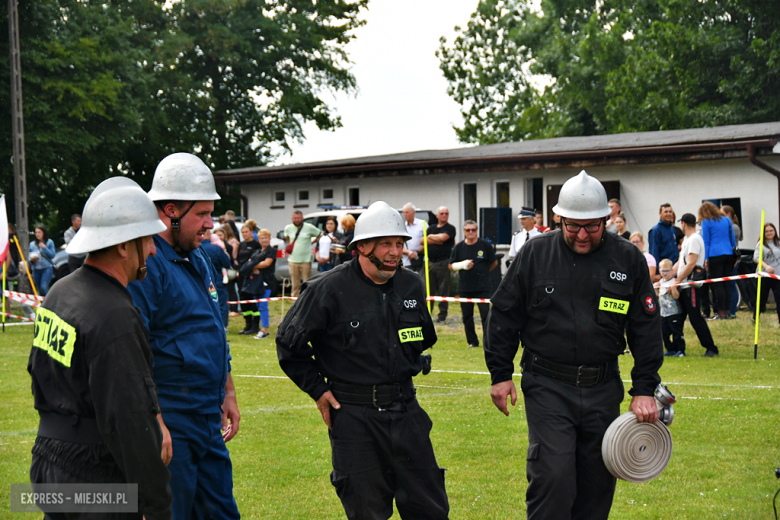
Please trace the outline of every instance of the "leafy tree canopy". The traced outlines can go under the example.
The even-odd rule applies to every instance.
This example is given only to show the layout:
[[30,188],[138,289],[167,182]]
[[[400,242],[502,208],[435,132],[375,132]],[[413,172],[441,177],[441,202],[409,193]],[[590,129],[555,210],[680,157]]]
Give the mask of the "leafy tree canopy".
[[[361,22],[357,16],[369,0],[135,0],[40,0],[18,3],[30,224],[42,222],[55,231],[69,227],[69,214],[80,211],[93,187],[108,176],[128,175],[148,189],[156,164],[167,154],[181,150],[195,153],[214,169],[262,165],[288,149],[292,141],[304,139],[302,124],[313,120],[321,130],[340,127],[340,119],[322,99],[325,91],[354,91],[356,86],[344,48]],[[13,174],[10,88],[0,89],[0,191],[9,194],[8,209],[13,208]],[[0,55],[9,57],[7,3],[0,3]],[[0,68],[0,82],[10,86],[10,63],[6,57],[6,66]]]
[[540,10],[526,0],[481,0],[469,23],[451,45],[442,38],[438,54],[443,72],[450,85],[448,92],[462,107],[463,125],[455,129],[461,142],[484,144],[542,138],[718,126],[780,120],[780,98],[777,94],[780,77],[780,12],[759,0],[542,0]]

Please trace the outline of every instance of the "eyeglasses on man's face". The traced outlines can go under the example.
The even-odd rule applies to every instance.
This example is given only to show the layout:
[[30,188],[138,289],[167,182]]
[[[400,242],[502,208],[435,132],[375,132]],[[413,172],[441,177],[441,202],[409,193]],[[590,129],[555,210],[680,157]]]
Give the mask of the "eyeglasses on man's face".
[[599,231],[602,222],[601,220],[597,221],[599,222],[582,225],[571,223],[568,220],[564,219],[564,226],[567,232],[575,234],[578,234],[581,229],[585,229],[588,234],[593,234]]
[[467,232],[477,232],[477,229],[475,228],[464,228],[464,231]]

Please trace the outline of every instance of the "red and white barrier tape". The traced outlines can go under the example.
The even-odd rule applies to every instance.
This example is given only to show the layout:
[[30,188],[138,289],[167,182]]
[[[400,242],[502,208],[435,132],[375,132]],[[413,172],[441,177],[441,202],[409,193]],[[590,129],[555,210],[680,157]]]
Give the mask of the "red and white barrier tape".
[[431,296],[425,299],[428,301],[440,301],[451,302],[460,302],[483,303],[490,303],[491,301],[490,299],[482,298],[463,298],[447,297],[435,296]]
[[45,297],[28,294],[7,290],[2,293],[8,298],[21,303],[26,304],[32,307],[39,307],[41,302],[45,299],[43,298]]
[[720,282],[763,277],[776,279],[780,279],[777,275],[770,274],[765,272],[759,272],[743,275],[737,275],[713,279],[709,279],[693,282],[686,282],[678,284],[672,284],[672,286],[683,288],[691,286],[700,286],[703,284]]
[[18,316],[6,313],[0,313],[7,317],[15,318],[21,320],[30,322],[34,322],[34,320],[26,317]]
[[286,296],[284,297],[276,297],[257,299],[249,300],[229,301],[226,303],[230,304],[251,303],[257,303],[273,301],[290,300],[294,301],[298,299],[297,297]]

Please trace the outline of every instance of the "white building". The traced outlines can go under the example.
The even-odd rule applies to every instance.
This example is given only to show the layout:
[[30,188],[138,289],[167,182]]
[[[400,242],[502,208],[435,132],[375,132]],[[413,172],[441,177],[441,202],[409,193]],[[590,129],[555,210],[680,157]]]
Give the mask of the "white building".
[[[562,183],[583,169],[603,182],[610,198],[620,199],[630,230],[645,233],[658,222],[659,204],[670,202],[678,219],[687,211],[696,215],[704,199],[733,206],[740,218],[744,236],[741,247],[753,248],[760,234],[761,209],[766,211],[766,221],[780,225],[780,122],[699,129],[549,139],[461,148],[450,150],[416,152],[293,165],[217,171],[215,176],[222,191],[241,196],[245,215],[275,233],[290,222],[292,210],[300,209],[304,214],[317,211],[317,204],[366,205],[381,199],[398,208],[410,200],[420,209],[434,210],[443,204],[450,209],[450,222],[459,229],[457,240],[463,239],[460,229],[467,218],[478,220],[480,207],[510,207],[515,217],[523,205],[544,210],[548,224]],[[514,232],[519,228],[518,219],[511,218]]]

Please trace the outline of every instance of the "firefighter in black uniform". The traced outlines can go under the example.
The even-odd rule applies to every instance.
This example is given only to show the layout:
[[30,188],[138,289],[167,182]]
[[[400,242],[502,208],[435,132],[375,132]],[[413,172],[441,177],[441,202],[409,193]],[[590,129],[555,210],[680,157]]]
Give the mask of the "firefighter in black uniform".
[[612,502],[616,481],[603,462],[600,448],[605,431],[619,415],[624,392],[618,366],[618,356],[624,352],[627,338],[634,360],[630,408],[640,421],[656,422],[658,414],[652,393],[660,381],[658,371],[662,364],[663,349],[658,306],[646,263],[640,251],[625,240],[605,232],[605,217],[611,212],[603,185],[583,171],[563,184],[554,212],[563,218],[562,229],[534,238],[521,250],[492,299],[484,351],[492,381],[491,396],[496,407],[508,416],[507,397],[514,406],[517,396],[512,377],[518,342],[522,342],[522,390],[525,402],[529,441],[527,456],[527,514],[529,519],[607,519]]
[[[88,513],[87,518],[122,518],[171,519],[170,475],[162,458],[170,459],[170,453],[163,452],[162,433],[157,418],[159,411],[155,386],[152,379],[152,355],[143,321],[126,287],[127,283],[144,277],[146,258],[155,251],[152,235],[165,230],[152,201],[134,181],[123,177],[105,180],[96,188],[85,205],[82,228],[66,248],[69,253],[89,253],[83,266],[53,286],[36,315],[34,337],[28,367],[31,376],[34,405],[40,416],[39,431],[34,445],[30,477],[35,490],[35,484],[83,483],[136,483],[138,487],[138,514]],[[49,513],[47,519],[66,518],[65,513]],[[67,518],[81,518],[69,513]]]
[[401,268],[403,245],[409,239],[400,213],[382,201],[372,204],[356,223],[355,236],[349,246],[361,254],[349,262],[312,278],[302,285],[301,295],[284,319],[277,333],[277,351],[281,367],[290,378],[315,401],[329,432],[332,449],[332,482],[349,519],[388,519],[393,513],[393,498],[402,518],[435,520],[448,518],[449,507],[444,484],[444,470],[437,465],[430,439],[431,421],[416,399],[412,378],[422,370],[421,353],[437,341],[436,332],[426,305],[421,278],[412,271]]

